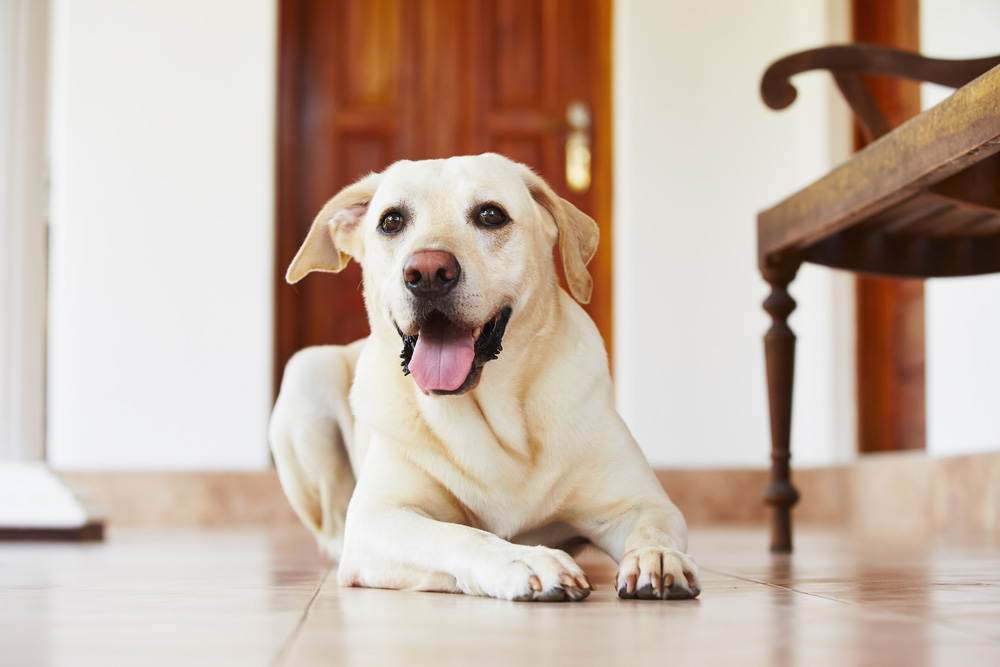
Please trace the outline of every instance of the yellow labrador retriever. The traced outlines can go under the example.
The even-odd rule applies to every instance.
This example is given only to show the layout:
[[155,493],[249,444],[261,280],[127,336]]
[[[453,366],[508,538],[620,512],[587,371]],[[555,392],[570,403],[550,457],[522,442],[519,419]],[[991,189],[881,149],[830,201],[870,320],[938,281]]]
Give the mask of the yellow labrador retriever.
[[[592,542],[620,563],[615,587],[623,598],[693,598],[699,594],[697,566],[686,553],[686,522],[662,489],[614,406],[606,355],[598,330],[577,302],[588,302],[592,283],[586,267],[597,246],[598,226],[526,167],[494,154],[427,161],[399,162],[342,190],[322,208],[286,276],[293,284],[312,271],[340,272],[351,258],[361,263],[371,337],[350,345],[309,348],[297,354],[287,366],[271,422],[270,439],[281,482],[293,508],[331,556],[339,560],[338,583],[349,586],[456,592],[514,600],[581,600],[589,594],[592,585],[567,551]],[[557,241],[572,297],[560,288],[552,252]]]

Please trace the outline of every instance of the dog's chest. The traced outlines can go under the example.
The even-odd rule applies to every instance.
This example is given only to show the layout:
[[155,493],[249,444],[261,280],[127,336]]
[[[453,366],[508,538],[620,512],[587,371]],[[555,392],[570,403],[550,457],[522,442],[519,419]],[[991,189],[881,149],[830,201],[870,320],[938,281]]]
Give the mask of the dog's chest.
[[502,536],[511,536],[550,520],[557,513],[567,492],[569,475],[559,455],[560,448],[557,437],[532,425],[525,412],[512,409],[507,412],[484,409],[470,401],[450,407],[451,414],[442,414],[430,424],[440,447],[425,451],[421,465],[452,494],[479,527]]
[[521,466],[496,462],[491,472],[483,475],[478,479],[470,479],[466,470],[458,471],[450,484],[450,489],[473,525],[508,539],[515,535],[551,522],[559,516],[564,494],[557,479],[545,474],[545,470],[527,469]]

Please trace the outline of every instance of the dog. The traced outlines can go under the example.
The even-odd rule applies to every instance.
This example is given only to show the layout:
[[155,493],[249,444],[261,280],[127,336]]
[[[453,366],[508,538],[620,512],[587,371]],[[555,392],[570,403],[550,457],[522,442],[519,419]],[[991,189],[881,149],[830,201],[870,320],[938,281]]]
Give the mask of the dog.
[[[509,600],[572,601],[586,599],[593,587],[570,554],[593,543],[620,563],[614,586],[621,598],[682,599],[699,596],[698,567],[686,552],[687,528],[682,515],[664,491],[614,406],[607,358],[599,331],[579,304],[589,302],[593,284],[586,268],[596,249],[599,231],[594,221],[556,193],[529,168],[496,154],[398,162],[343,189],[322,207],[286,274],[292,284],[313,271],[339,272],[352,258],[359,262],[371,336],[350,345],[306,348],[288,361],[268,433],[282,488],[297,514],[339,566],[336,580],[343,586],[463,593]],[[560,286],[554,252],[557,243],[569,293]]]

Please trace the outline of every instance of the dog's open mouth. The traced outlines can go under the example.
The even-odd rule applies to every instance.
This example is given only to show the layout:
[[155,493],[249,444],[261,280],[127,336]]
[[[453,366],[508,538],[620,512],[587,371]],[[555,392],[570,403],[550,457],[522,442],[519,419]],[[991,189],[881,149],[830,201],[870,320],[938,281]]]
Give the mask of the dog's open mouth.
[[401,356],[404,375],[411,375],[420,389],[429,394],[459,394],[474,388],[478,382],[482,367],[489,361],[497,358],[502,349],[501,342],[512,311],[509,307],[504,307],[489,321],[479,327],[469,329],[452,322],[448,317],[435,309],[421,324],[417,335],[406,335],[399,331],[404,345]]

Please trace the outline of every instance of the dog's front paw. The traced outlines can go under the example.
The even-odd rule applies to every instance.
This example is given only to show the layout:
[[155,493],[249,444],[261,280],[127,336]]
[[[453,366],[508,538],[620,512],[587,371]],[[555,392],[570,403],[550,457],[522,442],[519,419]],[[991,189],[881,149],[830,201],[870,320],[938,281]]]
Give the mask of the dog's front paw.
[[591,591],[591,586],[582,570],[567,553],[554,549],[538,546],[536,547],[525,547],[515,552],[512,559],[496,573],[493,595],[503,599],[522,601],[578,601],[587,597]]
[[697,597],[700,593],[697,566],[689,556],[676,550],[662,547],[643,547],[628,552],[623,556],[616,579],[615,585],[620,598],[661,599],[689,599]]

